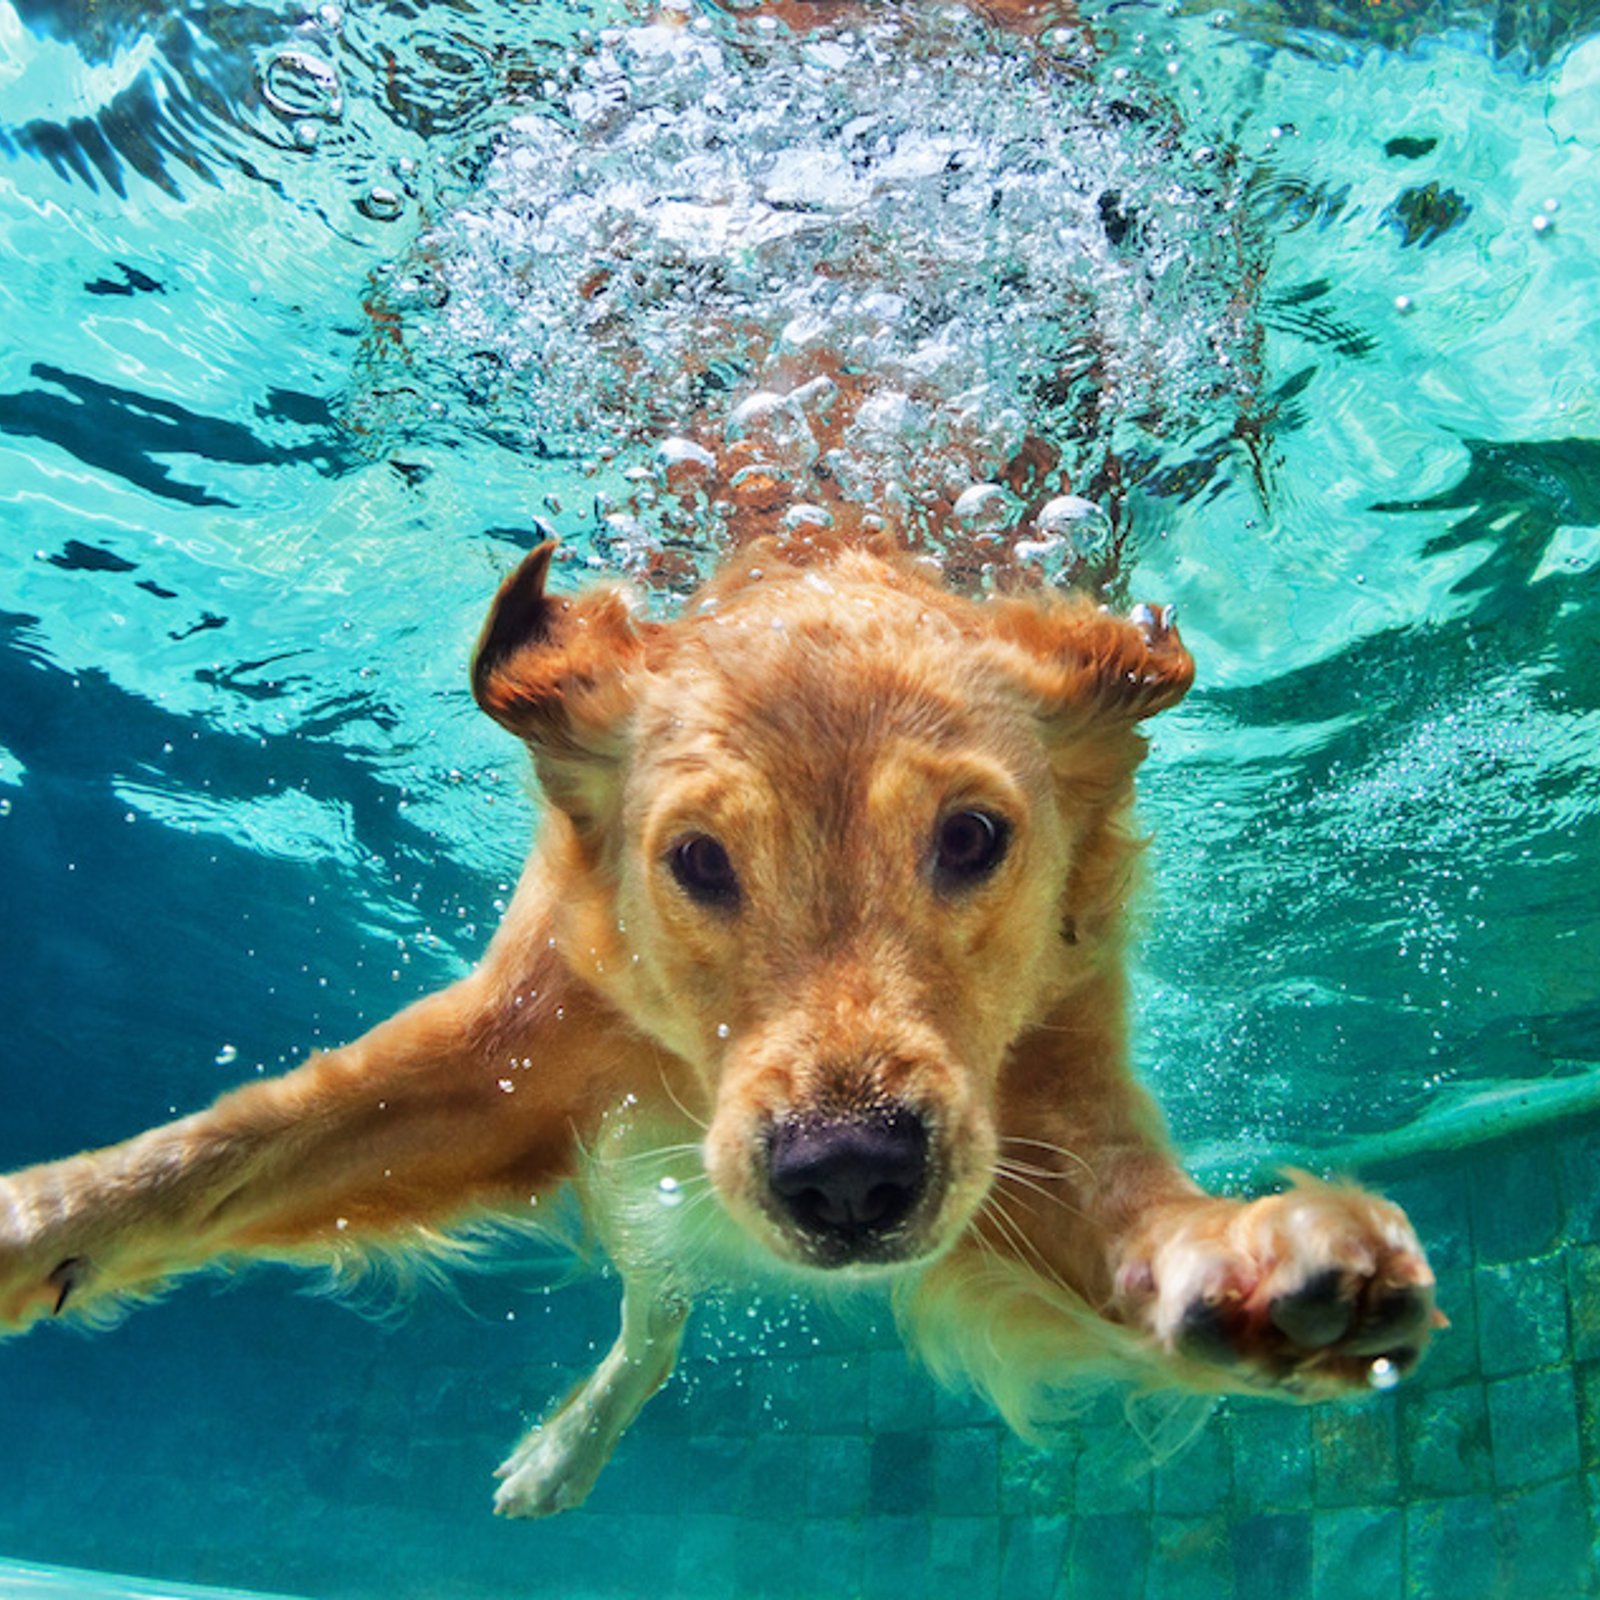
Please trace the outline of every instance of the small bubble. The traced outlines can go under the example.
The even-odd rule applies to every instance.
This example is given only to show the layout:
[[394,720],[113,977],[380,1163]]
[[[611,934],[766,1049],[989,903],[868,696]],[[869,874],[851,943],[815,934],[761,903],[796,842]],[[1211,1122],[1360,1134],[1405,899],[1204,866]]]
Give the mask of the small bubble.
[[1401,1382],[1402,1374],[1395,1362],[1386,1357],[1380,1357],[1372,1362],[1368,1374],[1368,1383],[1372,1388],[1381,1392],[1394,1389]]
[[404,213],[404,201],[400,193],[383,186],[375,185],[354,203],[358,212],[371,220],[385,222],[397,220]]
[[293,121],[311,117],[333,122],[343,115],[343,99],[337,71],[331,64],[305,51],[285,50],[274,56],[267,62],[260,75],[262,94],[270,108],[283,118]]

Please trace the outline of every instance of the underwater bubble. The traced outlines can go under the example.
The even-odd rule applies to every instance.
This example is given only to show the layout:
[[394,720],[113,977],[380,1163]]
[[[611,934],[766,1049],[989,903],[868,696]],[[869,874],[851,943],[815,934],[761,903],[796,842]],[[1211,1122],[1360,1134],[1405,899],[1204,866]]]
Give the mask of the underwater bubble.
[[1012,493],[1002,485],[994,483],[982,483],[969,486],[959,494],[952,509],[953,520],[970,534],[1002,533],[1013,524],[1021,509],[1020,503]]
[[817,443],[803,410],[794,396],[760,391],[743,400],[730,414],[723,429],[729,444],[741,444],[751,451],[755,461],[791,473],[801,473],[815,462],[819,453]]
[[795,531],[805,528],[826,528],[832,526],[834,519],[832,514],[824,507],[807,503],[792,505],[786,510],[782,520],[782,525],[786,530]]
[[260,74],[261,93],[269,107],[284,119],[292,120],[313,117],[328,121],[340,119],[343,111],[342,91],[337,71],[330,63],[306,51],[290,49],[279,52],[266,63]]
[[356,209],[364,216],[372,220],[387,222],[397,220],[404,212],[404,199],[400,194],[384,186],[374,186],[355,202]]
[[656,450],[656,464],[660,474],[671,487],[700,477],[716,468],[716,458],[712,452],[691,439],[675,437],[663,440]]
[[237,1048],[232,1043],[223,1045],[214,1058],[217,1065],[227,1066],[237,1061],[238,1053]]
[[1110,546],[1112,539],[1112,525],[1109,517],[1098,504],[1078,496],[1065,495],[1052,498],[1039,511],[1035,525],[1040,537],[1065,539],[1078,556],[1086,560],[1102,555]]
[[666,1207],[675,1207],[682,1203],[683,1197],[679,1180],[670,1176],[663,1176],[657,1184],[657,1197],[660,1204]]
[[1372,1362],[1368,1372],[1368,1382],[1370,1387],[1381,1392],[1394,1389],[1401,1382],[1402,1374],[1397,1364],[1389,1358],[1380,1357]]

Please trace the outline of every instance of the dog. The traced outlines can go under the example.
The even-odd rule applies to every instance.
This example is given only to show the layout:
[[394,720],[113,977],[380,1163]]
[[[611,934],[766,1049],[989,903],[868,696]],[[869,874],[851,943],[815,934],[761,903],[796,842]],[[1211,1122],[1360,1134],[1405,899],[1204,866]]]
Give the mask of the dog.
[[1425,1254],[1404,1213],[1371,1192],[1296,1175],[1287,1191],[1248,1200],[1207,1195],[1184,1171],[1129,1060],[1125,925],[1142,846],[1131,813],[1145,720],[1183,698],[1195,668],[1168,611],[1141,604],[1125,615],[1043,585],[961,594],[841,492],[822,518],[791,519],[751,433],[675,460],[731,487],[731,549],[722,567],[672,620],[649,616],[618,586],[552,591],[552,542],[534,548],[498,589],[471,663],[476,703],[527,747],[546,802],[540,833],[505,918],[476,971],[342,1047],[121,1144],[0,1178],[0,1330],[63,1317],[102,1322],[196,1269],[256,1259],[339,1266],[433,1250],[482,1221],[529,1222],[567,1185],[623,1279],[621,1334],[594,1374],[519,1443],[500,1471],[499,1513],[538,1518],[581,1504],[626,1428],[671,1371],[693,1299],[722,1285],[774,1280],[834,1295],[886,1287],[911,1345],[943,1382],[971,1384],[1026,1433],[1062,1387],[1092,1375],[1203,1394],[1249,1391],[1306,1401],[1398,1382],[1442,1323]]

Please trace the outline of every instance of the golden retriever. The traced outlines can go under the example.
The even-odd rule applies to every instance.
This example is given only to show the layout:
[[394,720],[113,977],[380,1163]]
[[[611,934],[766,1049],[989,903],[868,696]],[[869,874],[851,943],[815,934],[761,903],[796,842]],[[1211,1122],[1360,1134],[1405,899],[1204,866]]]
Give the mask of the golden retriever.
[[841,502],[834,527],[782,530],[749,460],[708,468],[746,486],[733,556],[674,622],[647,621],[616,587],[567,596],[547,590],[552,545],[531,552],[496,596],[471,669],[477,703],[529,747],[548,808],[511,908],[477,971],[344,1046],[123,1144],[0,1178],[0,1329],[54,1317],[104,1318],[190,1270],[248,1257],[343,1265],[388,1251],[427,1250],[482,1219],[537,1219],[540,1199],[571,1183],[624,1281],[621,1337],[591,1377],[519,1445],[501,1471],[500,1512],[537,1517],[580,1503],[628,1423],[669,1371],[695,1294],[766,1274],[827,1288],[888,1284],[910,1343],[944,1381],[974,1384],[1021,1430],[1056,1389],[1088,1373],[1199,1392],[1253,1391],[1307,1398],[1394,1381],[1419,1358],[1436,1322],[1430,1268],[1403,1213],[1365,1191],[1299,1178],[1287,1192],[1249,1201],[1205,1195],[1175,1160],[1156,1108],[1130,1072],[1124,938],[1140,843],[1130,815],[1143,719],[1182,698],[1194,669],[1168,614],[1141,605],[1127,618],[1047,591],[971,598],[952,591]]

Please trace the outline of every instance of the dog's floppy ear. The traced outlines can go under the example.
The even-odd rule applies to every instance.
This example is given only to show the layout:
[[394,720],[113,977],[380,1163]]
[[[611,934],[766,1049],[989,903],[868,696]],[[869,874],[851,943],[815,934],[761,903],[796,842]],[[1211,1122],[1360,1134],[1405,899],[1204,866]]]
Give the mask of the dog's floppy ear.
[[547,541],[531,551],[502,584],[492,604],[477,645],[471,675],[474,697],[484,712],[529,744],[546,796],[581,825],[595,821],[622,747],[622,733],[634,699],[634,676],[657,625],[636,623],[621,592],[603,588],[576,596],[548,595],[545,586],[556,541]]
[[1170,609],[1139,605],[1126,617],[1119,617],[1081,597],[1045,602],[1016,600],[999,603],[993,623],[995,633],[1017,649],[1023,681],[1049,715],[1132,723],[1176,704],[1192,685],[1195,665],[1172,622]]

